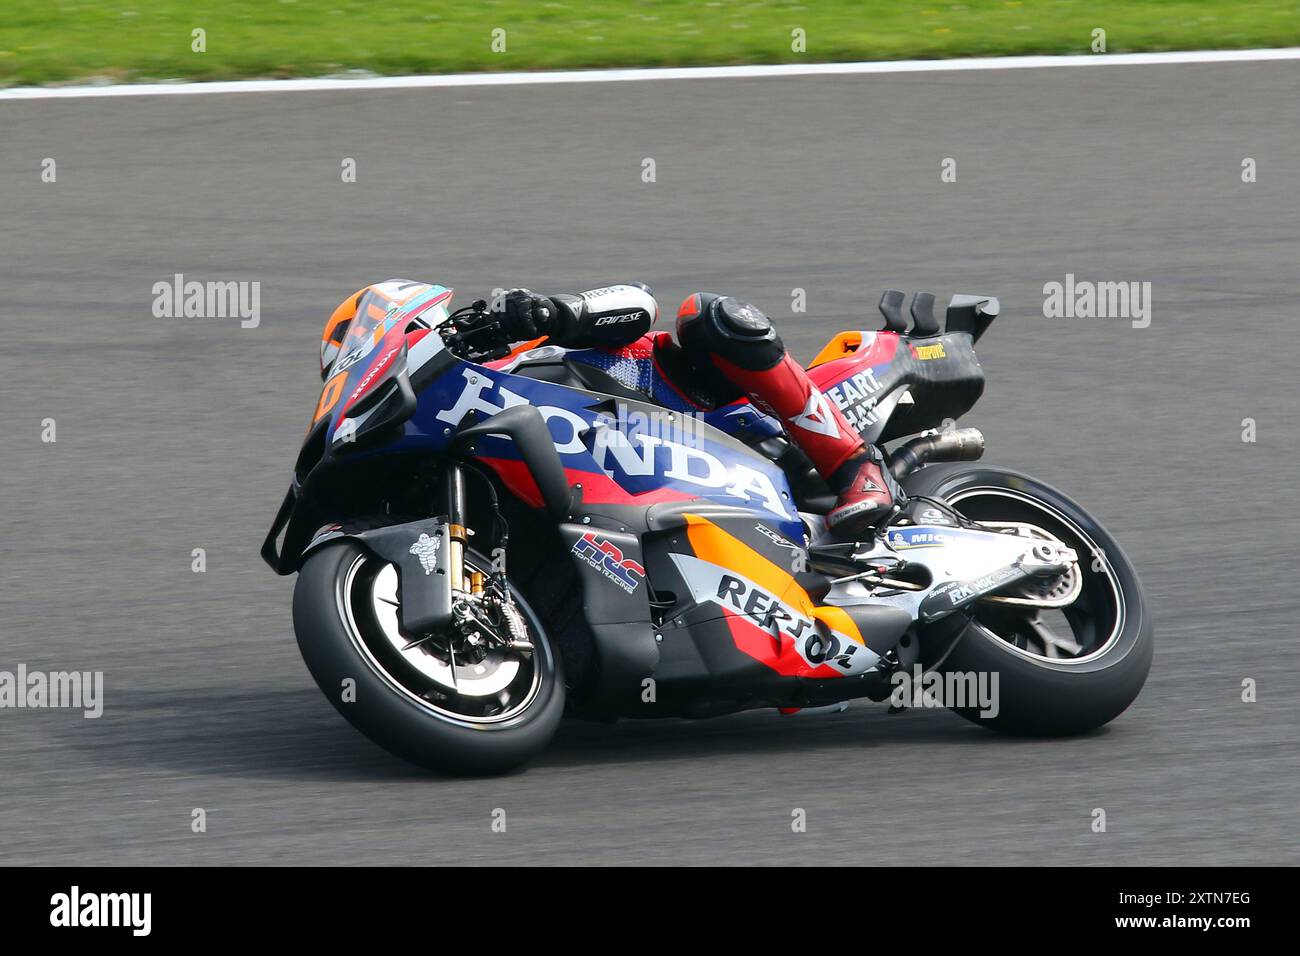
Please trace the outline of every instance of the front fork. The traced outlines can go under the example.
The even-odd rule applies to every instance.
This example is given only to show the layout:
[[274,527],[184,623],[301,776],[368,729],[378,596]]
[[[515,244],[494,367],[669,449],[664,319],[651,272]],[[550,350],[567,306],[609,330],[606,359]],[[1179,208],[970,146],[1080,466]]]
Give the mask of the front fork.
[[463,470],[459,462],[452,462],[446,471],[445,492],[449,540],[448,545],[448,571],[449,583],[453,592],[469,590],[464,573],[464,551],[468,541],[468,532],[466,526],[465,487]]
[[[463,465],[453,461],[446,469],[445,493],[448,595],[452,622],[466,636],[476,633],[499,645],[504,645],[519,653],[530,653],[533,649],[524,621],[513,604],[505,574],[504,547],[498,548],[494,554],[490,590],[487,586],[489,577],[475,568],[466,573],[465,554],[469,536]],[[484,606],[498,608],[499,618],[495,620],[483,618]],[[499,543],[504,546],[504,536]]]
[[473,569],[466,575],[464,556],[469,536],[463,466],[458,462],[453,462],[446,468],[445,493],[445,505],[448,528],[448,575],[452,590],[476,595],[484,593],[485,577],[482,572]]

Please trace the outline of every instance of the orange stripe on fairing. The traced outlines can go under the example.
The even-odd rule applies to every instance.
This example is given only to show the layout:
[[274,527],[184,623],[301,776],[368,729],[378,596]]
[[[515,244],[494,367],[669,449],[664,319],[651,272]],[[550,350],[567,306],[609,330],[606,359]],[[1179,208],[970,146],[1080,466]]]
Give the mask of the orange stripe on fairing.
[[886,331],[874,332],[870,345],[859,346],[855,351],[818,364],[816,362],[809,366],[809,378],[823,391],[864,369],[888,364],[893,361],[900,343],[899,334]]
[[865,644],[858,628],[850,616],[841,608],[834,606],[818,606],[797,582],[792,575],[707,519],[693,514],[686,514],[688,540],[696,557],[715,565],[732,570],[777,597],[784,603],[860,644]]
[[826,605],[815,607],[812,612],[815,619],[826,625],[830,629],[865,646],[865,642],[856,624],[851,617],[842,607]]
[[809,596],[795,581],[793,576],[718,526],[704,518],[693,514],[686,514],[688,540],[695,556],[704,561],[736,572],[785,602],[809,615],[814,606]]
[[858,331],[839,332],[808,365],[808,370],[822,364],[842,358],[856,351],[860,347],[862,340],[862,333]]
[[509,354],[499,359],[490,361],[484,363],[488,368],[497,369],[509,363],[517,356],[523,352],[530,350],[539,346],[547,341],[548,336],[543,336],[518,344],[511,350]]

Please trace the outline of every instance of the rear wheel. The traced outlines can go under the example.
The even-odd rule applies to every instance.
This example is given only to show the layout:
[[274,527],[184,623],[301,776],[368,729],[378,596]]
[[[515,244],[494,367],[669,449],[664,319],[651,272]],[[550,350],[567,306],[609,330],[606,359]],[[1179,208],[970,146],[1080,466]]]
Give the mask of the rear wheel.
[[997,679],[997,707],[953,707],[958,714],[992,729],[1015,734],[1056,736],[1083,733],[1113,720],[1133,702],[1145,682],[1153,653],[1153,632],[1137,574],[1115,539],[1071,499],[1038,480],[1009,470],[961,464],[920,469],[904,483],[908,494],[941,498],[970,520],[993,525],[1004,521],[1030,525],[1054,536],[1077,553],[1079,562],[1066,574],[1018,595],[1018,601],[983,600],[933,626],[922,635],[922,662],[942,673],[986,674]]
[[[544,748],[558,727],[565,699],[560,663],[538,618],[512,585],[510,609],[498,624],[517,637],[516,648],[457,631],[415,638],[399,629],[400,595],[397,569],[353,542],[344,541],[313,552],[301,569],[294,596],[294,625],[302,656],[321,689],[348,722],[387,750],[425,768],[459,774],[496,774],[519,766]],[[491,572],[491,561],[473,551],[465,552],[466,571]]]

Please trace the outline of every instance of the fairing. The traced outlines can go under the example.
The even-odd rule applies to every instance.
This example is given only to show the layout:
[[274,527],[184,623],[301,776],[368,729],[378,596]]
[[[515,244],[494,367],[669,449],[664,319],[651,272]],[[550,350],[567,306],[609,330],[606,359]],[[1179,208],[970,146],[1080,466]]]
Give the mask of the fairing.
[[[744,398],[717,408],[696,408],[671,384],[645,349],[622,354],[541,346],[486,365],[465,362],[447,349],[432,326],[447,315],[452,290],[419,283],[386,283],[359,292],[354,316],[326,327],[326,341],[338,343],[290,490],[262,552],[279,573],[291,573],[316,541],[349,533],[314,507],[313,484],[353,462],[446,455],[468,458],[493,470],[509,493],[533,508],[546,508],[580,582],[583,612],[601,665],[600,688],[588,703],[594,712],[649,716],[638,704],[646,675],[654,673],[662,705],[654,713],[692,714],[766,704],[788,707],[878,693],[876,665],[910,626],[913,617],[895,607],[836,607],[820,604],[798,572],[808,541],[786,473],[755,446],[781,434],[780,423]],[[984,386],[971,332],[951,331],[918,339],[888,331],[848,333],[829,344],[810,371],[813,380],[871,442],[936,425],[969,409]],[[583,376],[568,376],[574,362],[591,365],[610,378],[609,390],[593,388]]]

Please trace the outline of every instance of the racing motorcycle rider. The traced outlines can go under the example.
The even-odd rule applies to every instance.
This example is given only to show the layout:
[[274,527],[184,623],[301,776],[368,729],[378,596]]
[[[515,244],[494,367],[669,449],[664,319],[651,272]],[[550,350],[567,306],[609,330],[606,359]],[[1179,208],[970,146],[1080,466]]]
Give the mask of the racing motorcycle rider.
[[[692,373],[716,380],[717,376],[781,420],[790,438],[798,444],[839,498],[826,517],[829,530],[840,540],[851,540],[883,527],[905,498],[885,466],[879,448],[867,443],[787,352],[770,319],[755,306],[739,298],[711,293],[695,293],[686,298],[677,312],[676,336]],[[616,285],[574,294],[541,295],[526,289],[513,289],[505,295],[503,328],[513,342],[546,337],[550,343],[564,347],[620,349],[646,334],[658,315],[658,304],[647,287],[638,283]]]

